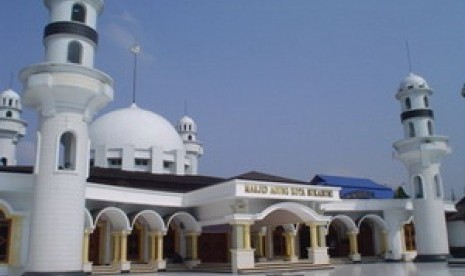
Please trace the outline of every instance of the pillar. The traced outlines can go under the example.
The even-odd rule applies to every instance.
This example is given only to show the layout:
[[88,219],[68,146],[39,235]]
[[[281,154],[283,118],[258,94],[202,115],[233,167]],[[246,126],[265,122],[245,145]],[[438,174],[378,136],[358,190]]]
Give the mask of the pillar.
[[321,225],[318,227],[319,243],[319,247],[323,248],[326,247],[327,247],[326,244],[326,227],[325,225]]
[[161,262],[162,260],[163,262],[163,236],[160,232],[157,236],[157,261]]
[[310,247],[315,249],[318,248],[317,230],[317,225],[313,223],[311,223],[309,224],[310,230]]
[[352,261],[356,262],[360,262],[361,261],[361,257],[358,251],[358,247],[357,238],[358,233],[359,232],[351,231],[347,233],[347,234],[349,238],[349,242],[350,252],[349,257]]
[[296,235],[295,232],[291,231],[289,232],[284,233],[285,238],[285,242],[286,254],[287,255],[289,260],[292,261],[297,261],[298,259],[298,258],[295,253],[295,239]]
[[120,245],[121,251],[120,255],[121,257],[121,261],[122,263],[127,262],[127,233],[124,231],[123,231],[120,236],[121,247]]
[[89,253],[89,237],[90,239],[91,230],[87,229],[86,228],[84,232],[83,245],[83,251],[82,249],[83,257],[82,255],[83,264],[85,264],[89,263],[88,257]]
[[121,253],[120,244],[120,240],[121,234],[119,233],[113,233],[113,263],[116,263],[120,261],[120,251]]
[[264,246],[263,240],[264,234],[262,232],[258,232],[257,234],[256,243],[256,253],[258,258],[263,258],[264,256],[264,250],[263,246]]
[[238,269],[253,268],[254,266],[254,249],[251,248],[250,233],[250,223],[246,222],[236,222],[232,224],[232,238],[231,261],[231,265],[233,273],[237,273]]

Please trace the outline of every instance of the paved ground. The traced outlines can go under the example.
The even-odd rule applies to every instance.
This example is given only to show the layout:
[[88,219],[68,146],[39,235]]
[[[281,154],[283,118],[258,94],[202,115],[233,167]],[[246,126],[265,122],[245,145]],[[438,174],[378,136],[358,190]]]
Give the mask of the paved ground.
[[[260,276],[276,275],[289,276],[367,276],[371,275],[390,276],[409,276],[413,275],[430,276],[465,276],[465,266],[461,267],[450,267],[445,263],[373,263],[371,264],[359,264],[335,265],[335,268],[330,270],[325,270],[302,272],[275,273],[257,274],[249,274],[247,275]],[[124,275],[147,276],[151,275],[166,276],[188,275],[195,276],[221,276],[230,275],[232,274],[210,273],[202,273],[196,272],[192,273],[176,272],[159,272],[161,273],[145,274],[126,274]]]

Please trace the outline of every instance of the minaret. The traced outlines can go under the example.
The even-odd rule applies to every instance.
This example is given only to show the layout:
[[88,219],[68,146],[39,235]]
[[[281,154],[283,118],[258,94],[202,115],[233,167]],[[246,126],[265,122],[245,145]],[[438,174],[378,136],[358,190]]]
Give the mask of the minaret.
[[82,251],[84,230],[85,185],[88,174],[90,142],[88,131],[88,125],[94,114],[113,99],[112,78],[93,68],[94,56],[98,42],[98,35],[96,31],[96,21],[103,8],[103,0],[43,0],[49,10],[51,21],[45,28],[43,39],[46,54],[44,63],[29,66],[21,71],[20,76],[24,86],[24,103],[38,111],[40,122],[37,138],[37,156],[34,170],[35,178],[32,209],[29,257],[25,275],[83,275]]
[[417,251],[416,261],[445,261],[449,251],[443,203],[443,186],[440,173],[441,158],[451,153],[447,137],[436,135],[434,131],[434,113],[430,106],[430,98],[433,92],[423,78],[411,73],[401,84],[395,98],[401,103],[401,119],[404,129],[404,139],[395,142],[393,146],[396,152],[396,156],[406,165],[409,173],[409,181],[413,188],[412,198],[415,229],[415,236]]
[[0,166],[16,165],[17,161],[16,152],[17,144],[21,138],[26,134],[26,122],[21,119],[22,110],[20,97],[17,93],[10,89],[0,93]]
[[177,127],[178,132],[183,140],[186,151],[186,156],[189,160],[189,164],[186,168],[185,173],[191,175],[198,175],[198,162],[199,158],[203,155],[203,148],[202,144],[197,139],[197,126],[193,119],[187,116],[183,116],[178,122]]

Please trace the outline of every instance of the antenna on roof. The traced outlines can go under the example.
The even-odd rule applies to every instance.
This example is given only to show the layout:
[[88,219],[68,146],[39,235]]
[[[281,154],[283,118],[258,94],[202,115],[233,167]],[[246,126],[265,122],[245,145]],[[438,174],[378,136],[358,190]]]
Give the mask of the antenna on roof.
[[132,90],[133,94],[132,103],[135,104],[136,100],[136,90],[137,72],[137,57],[140,52],[140,47],[138,43],[136,43],[138,42],[134,43],[130,49],[130,50],[133,54],[134,58],[133,63],[133,92]]
[[406,42],[406,52],[408,64],[409,73],[413,72],[412,71],[412,65],[411,60],[410,49],[409,44],[407,39]]

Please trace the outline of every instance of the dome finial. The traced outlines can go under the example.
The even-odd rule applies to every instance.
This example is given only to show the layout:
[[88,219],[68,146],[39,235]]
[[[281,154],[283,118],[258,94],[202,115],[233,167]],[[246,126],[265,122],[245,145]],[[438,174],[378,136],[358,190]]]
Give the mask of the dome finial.
[[411,60],[410,49],[409,44],[407,39],[406,42],[406,56],[407,54],[408,67],[409,73],[412,73],[412,64]]
[[134,57],[133,62],[133,96],[132,103],[135,104],[136,100],[136,89],[137,71],[137,56],[140,52],[140,45],[136,42],[131,46],[130,50],[133,54]]

